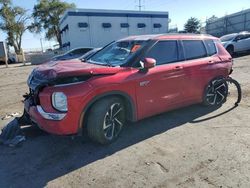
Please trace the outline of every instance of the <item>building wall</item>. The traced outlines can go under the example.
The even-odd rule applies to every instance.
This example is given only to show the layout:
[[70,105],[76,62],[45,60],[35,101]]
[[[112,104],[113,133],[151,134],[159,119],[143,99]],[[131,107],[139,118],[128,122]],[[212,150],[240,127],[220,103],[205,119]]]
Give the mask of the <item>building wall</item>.
[[[70,49],[78,47],[101,47],[115,40],[131,35],[153,34],[166,33],[168,32],[168,12],[154,12],[144,11],[140,12],[136,11],[118,11],[96,10],[87,10],[81,9],[73,12],[72,10],[65,13],[65,14],[61,21],[60,27],[61,31],[62,41],[65,49]],[[110,23],[112,27],[108,28],[104,28],[102,23]],[[128,23],[129,27],[127,28],[122,28],[120,23]],[[145,27],[141,28],[137,28],[139,23],[144,23]],[[162,26],[159,28],[154,28],[154,24],[159,24]],[[79,23],[86,24],[84,25],[88,27],[79,27]]]
[[237,33],[243,31],[250,31],[250,9],[249,9],[229,15],[226,16],[218,19],[212,22],[206,23],[206,31],[207,33],[215,36],[220,37],[226,34],[235,33]]

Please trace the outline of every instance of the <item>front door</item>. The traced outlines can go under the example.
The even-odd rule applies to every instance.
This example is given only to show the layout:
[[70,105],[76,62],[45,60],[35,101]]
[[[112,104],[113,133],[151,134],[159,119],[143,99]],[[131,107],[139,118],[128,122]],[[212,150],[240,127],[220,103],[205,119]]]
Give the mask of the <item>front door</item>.
[[237,39],[237,40],[234,45],[235,46],[235,50],[236,52],[239,51],[239,52],[242,51],[250,50],[250,34],[242,34],[238,36]]
[[138,112],[138,117],[139,119],[163,112],[169,109],[173,108],[174,105],[183,101],[182,91],[186,89],[185,81],[185,74],[183,69],[182,62],[179,62],[178,53],[177,41],[160,41],[154,45],[154,47],[146,53],[145,57],[154,58],[156,61],[156,67],[150,69],[146,72],[139,72],[135,73],[136,79],[137,80],[136,85],[137,106]]

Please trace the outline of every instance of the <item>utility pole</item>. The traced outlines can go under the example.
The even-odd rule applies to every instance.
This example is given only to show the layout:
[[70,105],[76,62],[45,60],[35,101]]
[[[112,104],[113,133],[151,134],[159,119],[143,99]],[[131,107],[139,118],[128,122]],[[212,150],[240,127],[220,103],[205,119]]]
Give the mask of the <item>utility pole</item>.
[[[138,0],[138,4],[138,5],[135,6],[139,8],[139,11],[141,11],[143,6],[145,9],[145,7],[146,6],[142,5],[142,0]],[[135,1],[136,3],[137,1],[137,0]],[[145,4],[145,1],[144,2]]]
[[42,53],[43,53],[43,47],[42,38],[40,38],[40,41]]
[[141,4],[141,0],[139,0],[139,6],[138,4],[139,10],[140,11],[141,11],[142,5]]

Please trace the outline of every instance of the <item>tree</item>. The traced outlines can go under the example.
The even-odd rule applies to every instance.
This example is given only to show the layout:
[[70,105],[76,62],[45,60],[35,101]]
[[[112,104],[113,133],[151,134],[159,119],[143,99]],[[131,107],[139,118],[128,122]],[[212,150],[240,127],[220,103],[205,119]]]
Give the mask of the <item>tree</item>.
[[45,35],[48,40],[52,39],[56,39],[62,48],[62,44],[59,23],[61,17],[66,10],[67,9],[76,7],[75,6],[75,4],[70,4],[66,2],[63,2],[59,0],[40,0],[34,7],[33,12],[34,22],[32,25],[32,29],[37,32],[42,32],[40,31],[45,30]]
[[16,54],[20,54],[21,52],[22,37],[24,33],[29,27],[28,23],[31,17],[27,15],[27,10],[24,9],[18,6],[13,6],[12,1],[10,0],[0,0],[0,29],[7,33],[7,45],[14,47]]
[[201,26],[201,24],[199,20],[196,18],[192,17],[185,23],[184,28],[184,30],[189,33],[198,33]]
[[214,15],[213,16],[207,19],[206,22],[209,23],[213,22],[219,18]]

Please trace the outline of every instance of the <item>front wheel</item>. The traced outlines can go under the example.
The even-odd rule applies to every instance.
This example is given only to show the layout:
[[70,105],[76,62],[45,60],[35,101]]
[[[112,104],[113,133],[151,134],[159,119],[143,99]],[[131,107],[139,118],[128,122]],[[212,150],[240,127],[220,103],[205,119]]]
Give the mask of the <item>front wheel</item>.
[[87,128],[88,134],[89,136],[92,140],[101,144],[107,144],[111,143],[116,140],[119,136],[125,123],[125,107],[122,100],[119,98],[115,97],[111,97],[109,98],[105,98],[99,101],[98,101],[93,105],[88,114],[89,114],[87,124]]
[[206,88],[204,93],[203,102],[206,106],[211,106],[220,105],[224,103],[225,102],[228,95],[228,85],[225,79],[216,79],[212,81],[211,81]]

